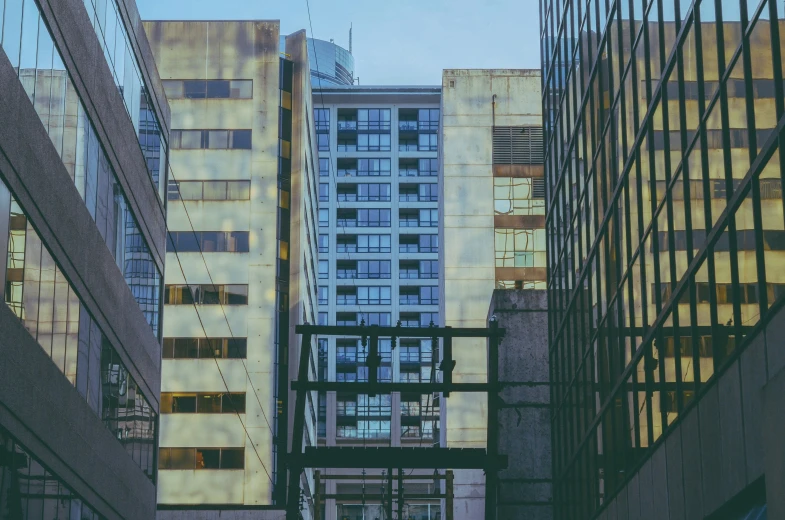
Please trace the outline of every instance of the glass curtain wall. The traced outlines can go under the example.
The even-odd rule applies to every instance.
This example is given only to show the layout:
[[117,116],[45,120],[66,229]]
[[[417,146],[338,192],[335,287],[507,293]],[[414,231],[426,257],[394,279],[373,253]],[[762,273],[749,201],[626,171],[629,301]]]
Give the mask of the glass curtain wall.
[[147,320],[158,338],[160,327],[160,294],[161,274],[139,229],[136,219],[128,205],[126,196],[107,157],[104,149],[79,97],[46,25],[34,0],[6,0],[0,16],[0,41],[2,48],[17,71],[21,83],[83,200]]
[[541,0],[544,117],[546,152],[548,290],[555,494],[556,518],[591,518],[609,502],[672,427],[746,345],[747,335],[782,305],[785,251],[782,189],[785,112],[782,71],[785,6],[772,0],[652,0]]

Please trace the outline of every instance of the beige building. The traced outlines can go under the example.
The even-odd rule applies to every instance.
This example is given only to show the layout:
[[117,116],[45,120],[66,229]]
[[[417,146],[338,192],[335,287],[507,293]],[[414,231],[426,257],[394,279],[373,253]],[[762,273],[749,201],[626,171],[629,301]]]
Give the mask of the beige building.
[[[443,246],[441,310],[445,327],[485,327],[494,288],[543,289],[546,275],[542,139],[541,79],[540,70],[444,70],[443,75],[441,161],[443,213],[440,241]],[[485,449],[487,417],[486,396],[482,394],[454,393],[442,403],[441,429],[447,447]],[[482,382],[486,381],[487,347],[485,339],[454,339],[455,382]],[[482,471],[455,471],[455,518],[475,519],[484,517],[484,476]]]
[[[309,66],[304,31],[286,37],[286,53],[279,53],[279,21],[207,22],[152,22],[145,25],[172,110],[172,143],[168,222],[170,233],[166,282],[158,502],[161,510],[216,509],[279,509],[285,500],[286,471],[283,463],[294,401],[287,385],[297,369],[300,345],[293,328],[304,321],[316,323],[316,174]],[[315,442],[314,414],[306,414],[305,443]],[[317,404],[312,399],[307,409],[316,410]]]

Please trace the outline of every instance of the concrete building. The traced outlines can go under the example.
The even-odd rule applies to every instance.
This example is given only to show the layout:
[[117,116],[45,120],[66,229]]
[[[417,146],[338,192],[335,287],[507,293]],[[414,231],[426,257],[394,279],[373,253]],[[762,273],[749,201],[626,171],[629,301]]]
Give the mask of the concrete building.
[[[439,239],[443,247],[440,311],[446,327],[485,327],[495,288],[541,289],[545,280],[543,172],[540,74],[539,70],[444,70],[442,90],[442,139],[440,155],[441,185],[443,216]],[[486,448],[487,413],[485,394],[451,394],[444,404],[441,425],[446,447]],[[457,364],[452,377],[455,382],[486,382],[487,348],[485,340],[454,339],[454,358]],[[484,514],[484,476],[482,471],[455,471],[456,518],[482,518]]]
[[[613,5],[586,18],[583,1],[543,2],[543,99],[546,128],[550,338],[554,447],[554,495],[556,518],[785,518],[782,436],[773,435],[784,421],[782,344],[785,231],[782,194],[784,129],[781,49],[785,17],[782,2],[658,2],[633,11]],[[571,34],[553,32],[564,25],[574,29]]]
[[[314,89],[316,131],[319,150],[319,323],[334,325],[394,325],[399,319],[403,327],[440,324],[438,298],[440,250],[438,232],[440,213],[438,171],[439,108],[441,91],[440,87],[353,87]],[[319,397],[319,442],[331,446],[429,446],[439,440],[439,398],[431,395],[398,394],[374,396],[328,392]],[[394,351],[389,338],[380,340],[382,363],[379,381],[430,381],[432,355],[430,341],[401,339]],[[330,381],[361,381],[369,378],[364,356],[367,352],[357,339],[320,338],[319,343],[319,378]],[[327,520],[381,516],[381,506],[368,504],[363,512],[361,500],[329,500],[325,509]],[[407,503],[407,514],[416,518],[431,518],[440,512],[438,500]],[[362,482],[358,481],[327,481],[326,493],[360,493]],[[413,483],[406,491],[429,493]]]
[[[159,488],[160,518],[211,518],[226,514],[280,518],[286,492],[286,471],[283,463],[292,420],[289,381],[295,377],[300,349],[294,326],[317,319],[316,223],[317,163],[308,56],[304,31],[286,37],[286,58],[279,55],[279,21],[205,22],[150,21],[144,23],[172,109],[172,139],[168,258],[171,263],[166,275]],[[310,404],[304,442],[316,443],[315,402]],[[302,482],[307,497],[313,484]]]
[[165,191],[169,109],[133,0],[103,1],[98,10],[90,0],[8,0],[0,14],[0,249],[5,259],[0,271],[5,303],[0,310],[0,517],[18,519],[155,518],[160,368],[161,277],[165,255]]

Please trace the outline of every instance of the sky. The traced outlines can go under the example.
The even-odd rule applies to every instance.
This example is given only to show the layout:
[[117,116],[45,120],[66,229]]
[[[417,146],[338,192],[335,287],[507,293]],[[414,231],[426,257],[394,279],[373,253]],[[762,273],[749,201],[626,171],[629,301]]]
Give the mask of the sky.
[[281,20],[281,34],[288,34],[305,28],[309,36],[328,41],[333,38],[335,43],[348,49],[349,27],[353,23],[353,53],[355,60],[355,74],[363,85],[441,85],[442,68],[540,68],[539,49],[539,1],[533,0],[310,0],[313,35],[310,31],[306,0],[136,0],[142,20],[176,19],[181,20],[237,20],[248,19]]

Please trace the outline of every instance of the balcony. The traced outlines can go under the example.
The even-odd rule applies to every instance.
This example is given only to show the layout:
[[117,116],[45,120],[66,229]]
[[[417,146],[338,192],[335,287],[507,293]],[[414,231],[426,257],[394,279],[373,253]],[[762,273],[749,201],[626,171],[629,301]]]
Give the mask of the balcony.
[[358,127],[356,120],[337,120],[337,126],[338,132],[356,132]]

